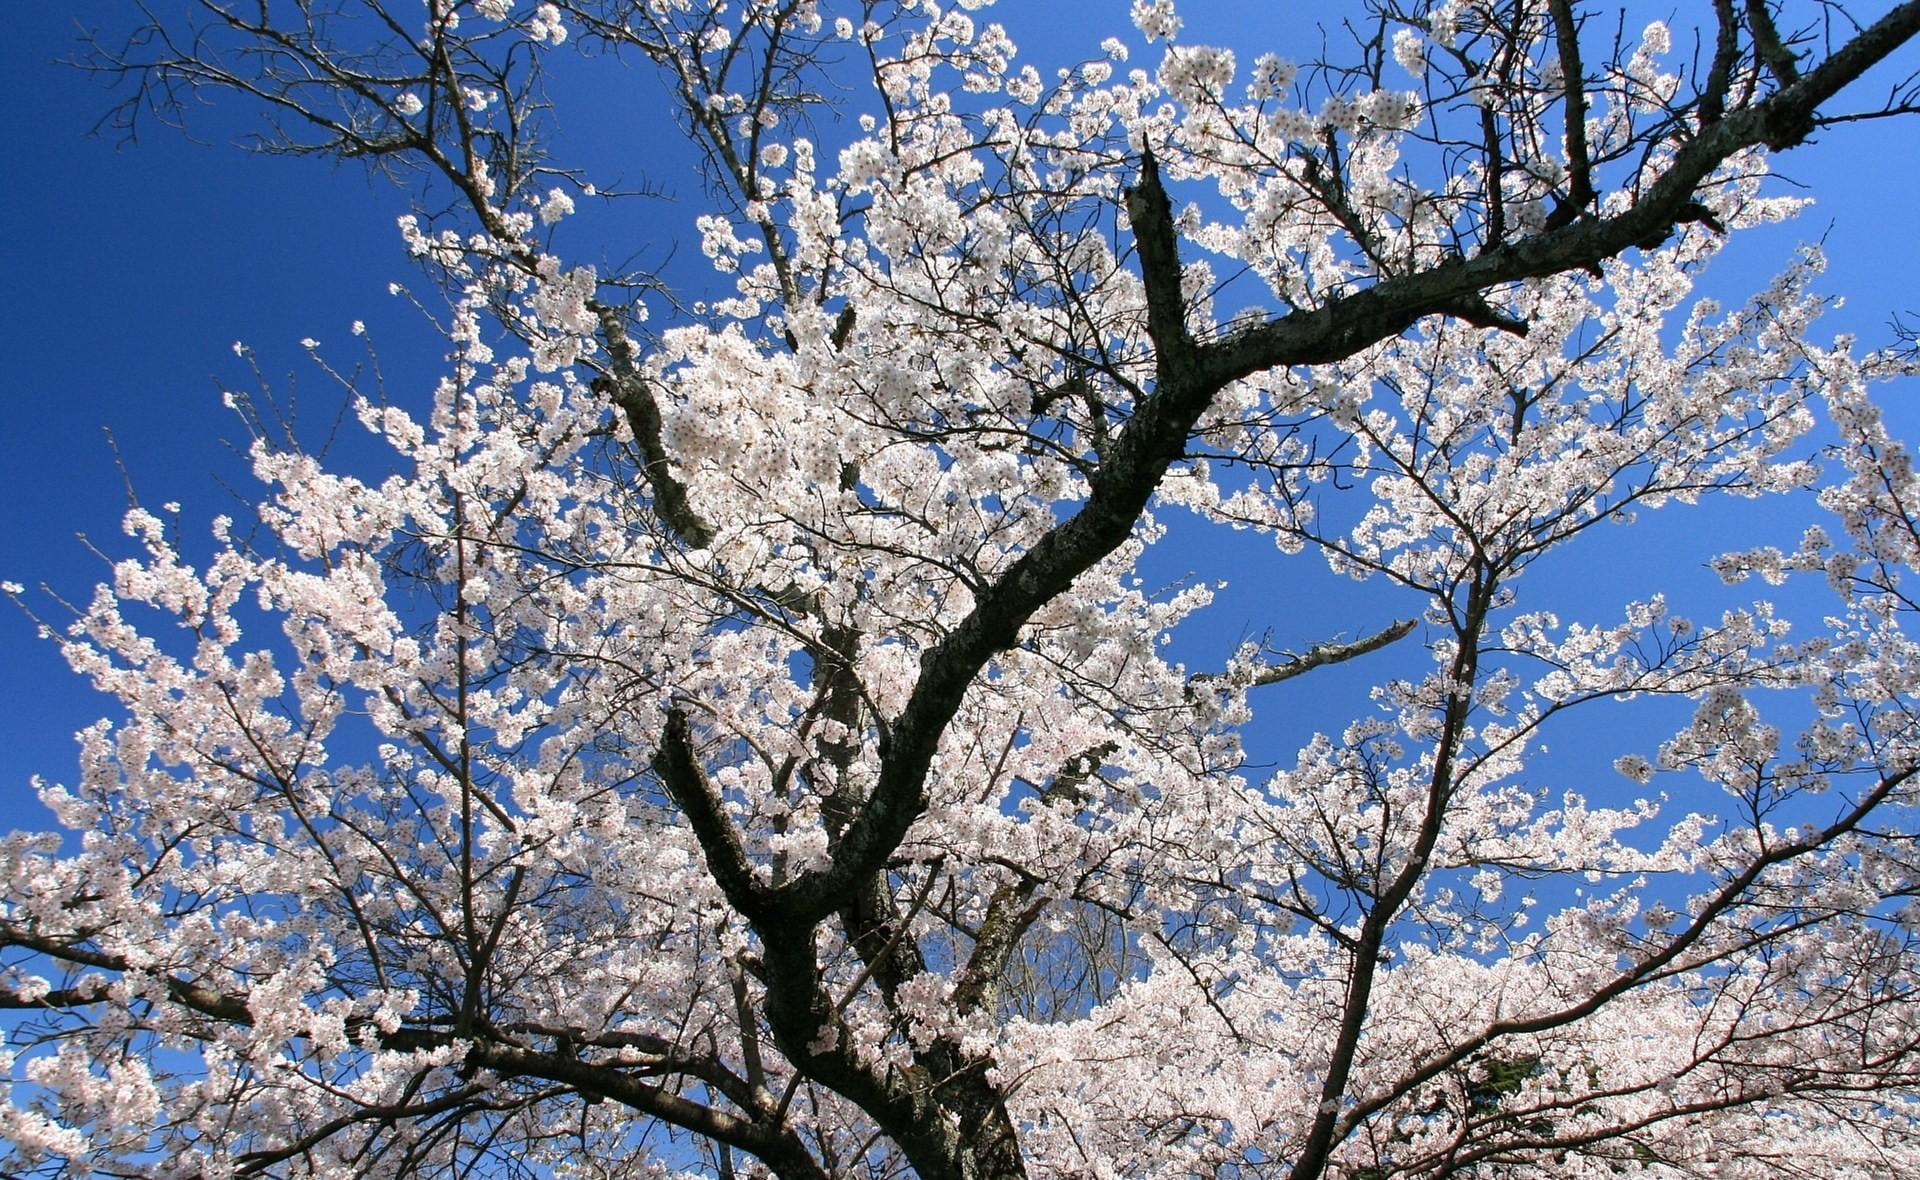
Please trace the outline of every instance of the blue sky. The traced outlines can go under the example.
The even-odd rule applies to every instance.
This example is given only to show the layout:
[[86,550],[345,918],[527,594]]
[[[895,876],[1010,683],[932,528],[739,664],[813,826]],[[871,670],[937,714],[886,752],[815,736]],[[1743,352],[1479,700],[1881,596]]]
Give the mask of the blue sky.
[[[308,435],[325,430],[340,400],[304,358],[299,340],[314,336],[351,361],[350,323],[368,322],[397,397],[427,384],[442,349],[386,289],[415,278],[393,227],[406,196],[355,168],[318,160],[248,156],[228,143],[251,124],[242,110],[198,111],[193,138],[154,124],[132,145],[93,130],[117,98],[98,78],[56,62],[81,50],[75,24],[121,29],[131,21],[127,0],[15,6],[0,44],[0,108],[8,113],[0,181],[0,263],[6,268],[0,349],[11,361],[0,387],[5,427],[0,433],[0,577],[83,600],[106,569],[76,533],[92,537],[109,556],[125,552],[118,521],[128,499],[119,463],[146,505],[181,501],[188,537],[204,537],[207,517],[235,510],[250,481],[234,450],[247,438],[240,422],[220,404],[219,388],[254,384],[231,344],[246,340],[278,394],[295,373]],[[1781,170],[1815,190],[1821,203],[1794,225],[1745,236],[1718,275],[1729,291],[1762,283],[1801,241],[1823,238],[1834,261],[1824,288],[1849,298],[1827,327],[1884,340],[1892,313],[1920,307],[1920,230],[1913,225],[1920,174],[1920,125],[1851,127],[1785,159]],[[64,779],[74,772],[73,732],[105,711],[25,618],[8,607],[0,619],[0,830],[45,824],[26,784],[33,772]],[[1042,68],[1090,55],[1102,35],[1125,22],[1125,0],[1090,0],[1072,7],[1008,0],[998,13]],[[638,85],[618,149],[645,164],[635,174],[680,198],[646,207],[660,241],[683,230],[700,210],[699,187],[676,143],[645,138],[669,130]],[[1244,2],[1187,5],[1188,39],[1303,55],[1319,43],[1293,6]],[[1890,391],[1907,423],[1918,421],[1909,389]],[[1261,619],[1229,609],[1220,625],[1261,629]],[[683,247],[674,266],[698,265],[698,249]],[[60,620],[59,606],[35,594],[49,621]]]

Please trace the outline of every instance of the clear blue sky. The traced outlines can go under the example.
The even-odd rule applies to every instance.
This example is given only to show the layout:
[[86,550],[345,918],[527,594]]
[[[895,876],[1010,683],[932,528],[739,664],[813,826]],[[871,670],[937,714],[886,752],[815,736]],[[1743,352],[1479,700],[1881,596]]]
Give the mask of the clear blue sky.
[[[390,378],[420,388],[441,352],[387,296],[387,283],[414,278],[393,226],[405,196],[357,169],[311,160],[246,156],[227,142],[249,125],[238,111],[207,110],[194,128],[200,143],[155,125],[134,145],[90,132],[116,99],[96,78],[56,62],[79,51],[75,22],[111,30],[130,24],[127,0],[13,5],[0,46],[0,108],[7,112],[0,166],[0,260],[5,270],[0,350],[10,361],[0,385],[0,577],[84,600],[105,569],[75,534],[91,535],[112,556],[126,552],[118,527],[127,492],[104,432],[109,429],[143,503],[183,502],[189,537],[203,537],[206,518],[238,507],[227,487],[250,492],[247,473],[227,444],[245,445],[242,426],[221,406],[217,388],[252,383],[230,345],[248,341],[277,390],[298,373],[304,400],[301,422],[323,429],[339,401],[303,360],[300,338],[314,336],[348,356],[352,321],[373,324]],[[1757,283],[1800,241],[1824,236],[1834,262],[1825,286],[1850,302],[1828,325],[1880,340],[1892,312],[1919,307],[1920,119],[1904,125],[1851,129],[1787,158],[1782,168],[1820,195],[1817,209],[1784,230],[1746,236],[1732,263]],[[30,773],[69,779],[75,763],[71,734],[104,709],[10,606],[0,615],[0,830],[46,823],[25,785]],[[1267,48],[1302,56],[1317,42],[1292,3],[1188,3],[1189,40],[1231,40],[1246,59]],[[1125,23],[1126,0],[1085,0],[1057,32],[1040,23],[1066,9],[1034,0],[1007,0],[998,13],[1041,66],[1089,54],[1107,28]],[[687,224],[698,210],[699,184],[662,150],[644,177],[683,196],[657,214]],[[1051,53],[1035,40],[1056,36],[1069,48]],[[34,596],[57,621],[59,606]]]

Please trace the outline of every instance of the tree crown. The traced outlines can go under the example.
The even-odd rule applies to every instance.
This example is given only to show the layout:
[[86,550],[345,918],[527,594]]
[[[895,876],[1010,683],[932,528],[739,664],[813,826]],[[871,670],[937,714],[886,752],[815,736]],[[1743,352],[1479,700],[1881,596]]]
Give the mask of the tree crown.
[[[776,1174],[785,1177],[1771,1175],[1786,1156],[1836,1176],[1912,1170],[1916,1057],[1913,566],[1920,486],[1866,391],[1913,368],[1911,352],[1820,341],[1817,249],[1745,300],[1699,298],[1700,277],[1732,237],[1793,214],[1768,161],[1836,122],[1907,112],[1910,87],[1860,107],[1854,84],[1920,33],[1920,0],[1820,37],[1775,5],[1715,3],[1691,45],[1661,21],[1632,36],[1572,1],[1366,4],[1304,61],[1186,44],[1171,0],[1141,0],[1096,57],[1044,74],[975,6],[354,0],[248,5],[201,1],[98,57],[131,85],[124,120],[235,91],[272,115],[266,148],[366,160],[414,185],[402,241],[447,299],[445,374],[416,402],[358,389],[351,408],[390,471],[355,474],[262,436],[258,528],[220,519],[204,560],[164,514],[129,513],[134,555],[50,634],[121,713],[83,733],[79,778],[41,795],[75,840],[18,832],[1,843],[0,980],[16,1075],[0,1114],[12,1172],[49,1175]],[[723,287],[689,307],[658,279],[592,262],[568,234],[609,197],[562,156],[578,130],[545,102],[578,52],[655,72],[705,161],[712,208],[691,227]],[[1824,600],[1715,602],[1705,616],[1662,593],[1602,609],[1524,579],[1642,512],[1725,496],[1803,507],[1797,545],[1698,550],[1729,583],[1812,581]],[[1301,635],[1287,590],[1270,596],[1269,634],[1203,666],[1174,659],[1169,641],[1219,590],[1207,535],[1231,529],[1273,545],[1241,578],[1311,588],[1304,561],[1384,592],[1362,631]],[[1288,724],[1308,683],[1338,664],[1374,689],[1325,732]],[[1660,732],[1602,733],[1618,701],[1684,700]],[[866,114],[836,123],[828,96],[857,72]],[[1162,589],[1155,548],[1196,566],[1194,579]]]

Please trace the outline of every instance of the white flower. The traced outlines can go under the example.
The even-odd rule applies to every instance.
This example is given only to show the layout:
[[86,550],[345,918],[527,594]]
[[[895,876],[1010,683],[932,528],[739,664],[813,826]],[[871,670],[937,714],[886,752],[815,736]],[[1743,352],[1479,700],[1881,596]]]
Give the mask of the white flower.
[[574,212],[575,206],[569,194],[559,188],[554,188],[549,191],[539,209],[539,218],[542,224],[551,225]]
[[1654,768],[1646,758],[1637,754],[1626,754],[1615,760],[1614,768],[1617,772],[1634,782],[1643,785],[1649,782],[1653,776]]
[[1278,99],[1284,97],[1297,75],[1297,66],[1271,53],[1262,55],[1255,61],[1248,85],[1249,98],[1255,101]]
[[562,20],[562,16],[557,6],[549,2],[538,5],[533,19],[529,21],[526,27],[529,37],[536,42],[544,41],[556,46],[562,44],[568,36],[568,31]]
[[1172,0],[1134,0],[1131,11],[1132,21],[1149,42],[1174,39],[1182,27],[1182,22],[1175,12]]
[[1424,74],[1426,67],[1425,46],[1419,34],[1412,29],[1403,27],[1395,32],[1392,44],[1394,58],[1408,73],[1418,77]]

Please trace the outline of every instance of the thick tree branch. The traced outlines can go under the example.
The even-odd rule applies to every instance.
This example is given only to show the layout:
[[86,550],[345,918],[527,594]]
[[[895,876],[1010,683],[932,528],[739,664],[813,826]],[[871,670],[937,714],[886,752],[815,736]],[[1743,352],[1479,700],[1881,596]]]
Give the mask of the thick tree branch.
[[1780,36],[1767,0],[1747,0],[1746,7],[1749,27],[1752,33],[1756,57],[1771,72],[1782,87],[1792,87],[1800,81],[1797,59]]
[[1739,57],[1739,23],[1732,0],[1714,0],[1716,31],[1715,49],[1707,77],[1701,87],[1700,104],[1700,121],[1703,126],[1711,126],[1724,116],[1734,73]]
[[1565,138],[1570,184],[1564,208],[1571,219],[1586,213],[1597,198],[1591,179],[1592,164],[1586,133],[1587,112],[1585,71],[1581,56],[1578,25],[1570,0],[1547,0],[1553,22],[1563,82]]
[[476,1042],[469,1052],[468,1063],[506,1074],[543,1079],[568,1085],[583,1093],[596,1094],[756,1156],[778,1175],[791,1180],[828,1180],[828,1175],[792,1128],[755,1121],[686,1098],[666,1088],[645,1082],[618,1068],[601,1067],[564,1056],[486,1041]]
[[685,487],[676,477],[663,438],[663,420],[652,389],[640,372],[635,351],[618,310],[602,305],[594,307],[611,360],[611,373],[595,383],[623,413],[640,452],[642,476],[652,492],[658,516],[691,547],[699,550],[711,544],[714,530],[692,509]]
[[[0,924],[0,948],[18,947],[66,964],[119,972],[131,969],[126,958],[34,934],[11,923]],[[252,1019],[244,996],[220,992],[189,980],[170,976],[162,978],[169,997],[182,1006],[200,1014],[231,1023],[250,1024]],[[37,1001],[13,995],[4,1007],[57,1007],[91,1004],[108,999],[106,981],[83,981],[78,987],[56,990]]]
[[739,836],[699,758],[685,710],[677,706],[670,709],[652,765],[674,802],[685,814],[706,856],[708,868],[733,906],[756,923],[779,919],[778,911],[769,907],[766,890],[759,884]]

